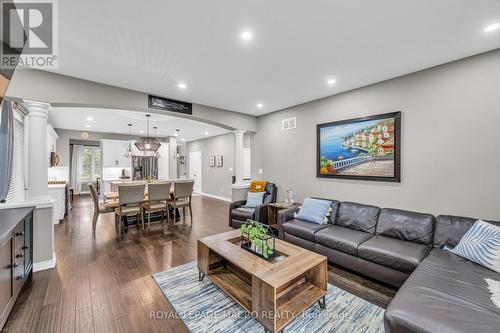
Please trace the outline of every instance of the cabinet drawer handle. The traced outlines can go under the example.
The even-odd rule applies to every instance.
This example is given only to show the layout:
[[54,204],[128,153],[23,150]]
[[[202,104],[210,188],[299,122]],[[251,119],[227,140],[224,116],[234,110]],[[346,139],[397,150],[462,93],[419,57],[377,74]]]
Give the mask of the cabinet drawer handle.
[[15,256],[18,258],[23,258],[24,256],[24,254],[22,253],[18,254]]
[[20,275],[16,277],[17,280],[21,280],[25,278],[24,277],[23,275]]
[[13,268],[17,268],[19,265],[16,261],[12,266]]
[[23,249],[28,249],[31,247],[28,245],[26,245],[21,248]]
[[24,236],[25,233],[22,231],[20,232],[16,232],[16,236]]

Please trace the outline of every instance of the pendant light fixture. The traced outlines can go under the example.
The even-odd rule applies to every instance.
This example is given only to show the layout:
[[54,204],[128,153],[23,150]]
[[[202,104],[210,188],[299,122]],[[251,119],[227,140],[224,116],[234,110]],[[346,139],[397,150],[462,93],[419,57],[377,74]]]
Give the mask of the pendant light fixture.
[[[133,152],[131,143],[129,140],[127,151],[125,155],[126,158],[131,158],[133,156]],[[131,135],[131,130],[132,124],[129,123],[128,125],[129,131],[129,138]]]
[[[154,128],[154,137],[157,138],[157,129],[158,129],[156,126],[152,128]],[[161,157],[159,150],[157,150],[154,155],[155,156],[159,158]]]
[[158,150],[161,145],[159,141],[156,137],[149,137],[149,127],[150,115],[148,114],[146,115],[147,125],[147,133],[146,137],[140,137],[140,138],[136,140],[135,145],[138,149],[146,154],[148,154],[152,155]]

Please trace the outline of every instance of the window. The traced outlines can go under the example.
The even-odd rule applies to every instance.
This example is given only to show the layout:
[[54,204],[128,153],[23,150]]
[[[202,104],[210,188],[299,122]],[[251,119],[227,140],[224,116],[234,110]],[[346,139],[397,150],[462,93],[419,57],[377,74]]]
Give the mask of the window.
[[101,151],[99,147],[89,147],[85,146],[83,149],[82,170],[81,180],[87,182],[91,181],[95,181],[101,174]]

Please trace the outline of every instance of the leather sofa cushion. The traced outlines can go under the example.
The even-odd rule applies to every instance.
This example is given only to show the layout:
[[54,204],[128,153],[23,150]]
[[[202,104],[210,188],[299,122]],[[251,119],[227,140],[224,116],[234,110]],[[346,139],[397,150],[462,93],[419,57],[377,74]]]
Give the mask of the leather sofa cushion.
[[[468,230],[478,219],[465,217],[445,215],[439,215],[436,220],[436,226],[434,236],[434,241],[433,243],[435,247],[442,247],[444,244],[452,248],[456,246],[464,235]],[[500,222],[491,221],[487,221],[487,222],[500,227]]]
[[314,242],[314,236],[316,232],[327,227],[327,224],[318,224],[298,219],[293,219],[281,225],[284,232],[292,235],[309,241]]
[[380,212],[376,229],[376,234],[421,244],[431,245],[433,238],[435,223],[435,217],[430,214],[420,213],[396,209],[384,208]]
[[235,219],[245,221],[248,219],[254,219],[255,209],[256,208],[244,207],[241,207],[234,209],[231,211],[231,215],[232,219]]
[[339,208],[337,218],[334,224],[341,226],[354,230],[364,231],[370,233],[375,233],[376,226],[380,208],[378,207],[349,202],[341,202]]
[[436,248],[430,253],[410,276],[394,297],[385,312],[385,325],[387,333],[412,332],[426,333],[443,332],[490,332],[497,331],[500,324],[500,308],[496,307],[490,298],[491,296],[485,278],[500,281],[500,274],[446,251]]
[[319,231],[315,235],[315,242],[326,247],[348,254],[355,256],[358,256],[358,246],[373,236],[372,234],[343,227],[334,225],[331,225]]
[[383,236],[376,235],[360,245],[358,248],[358,256],[364,259],[378,264],[387,267],[406,273],[411,273],[427,255],[431,249],[431,247],[424,245],[400,240]]

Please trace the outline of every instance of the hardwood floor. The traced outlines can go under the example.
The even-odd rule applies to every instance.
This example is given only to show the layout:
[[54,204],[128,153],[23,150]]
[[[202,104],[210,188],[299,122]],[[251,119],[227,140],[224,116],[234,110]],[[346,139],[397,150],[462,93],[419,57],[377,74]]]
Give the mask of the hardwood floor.
[[[188,332],[181,320],[176,318],[162,319],[150,318],[150,311],[174,311],[151,277],[152,273],[163,271],[196,259],[196,242],[199,238],[229,230],[227,219],[229,204],[212,198],[198,196],[193,198],[194,223],[192,228],[179,226],[173,234],[165,227],[163,231],[160,224],[155,224],[143,234],[134,227],[121,239],[116,238],[113,213],[100,215],[95,236],[92,232],[92,202],[89,197],[75,198],[74,207],[68,220],[55,226],[55,251],[58,265],[53,269],[35,273],[32,282],[21,294],[2,332],[62,332]],[[329,282],[380,306],[385,306],[393,296],[394,291],[337,268],[329,267]]]

